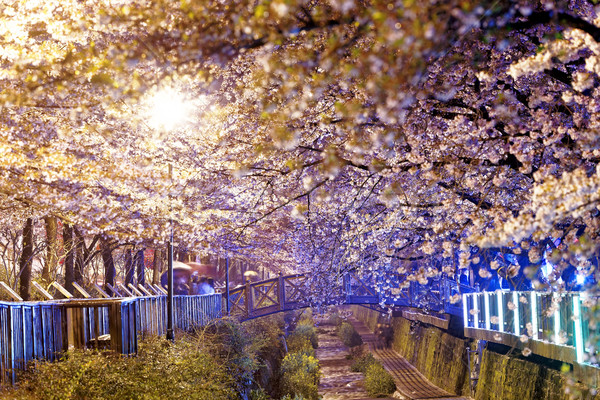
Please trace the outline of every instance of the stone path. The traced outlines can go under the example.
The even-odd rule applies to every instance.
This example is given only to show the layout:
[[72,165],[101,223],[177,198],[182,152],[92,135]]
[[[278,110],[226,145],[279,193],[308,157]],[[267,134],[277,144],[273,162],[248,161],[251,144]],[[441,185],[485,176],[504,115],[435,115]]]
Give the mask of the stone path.
[[319,346],[316,351],[319,361],[322,375],[319,387],[319,395],[321,395],[323,400],[377,400],[370,397],[366,392],[362,384],[363,374],[350,371],[352,360],[347,357],[349,354],[347,347],[338,339],[336,332],[336,327],[323,321],[317,327]]
[[430,382],[420,372],[398,353],[390,348],[385,348],[378,344],[377,338],[363,323],[352,317],[349,320],[354,326],[375,357],[381,361],[385,368],[393,377],[397,386],[398,392],[393,396],[396,398],[414,400],[420,400],[425,399],[434,400],[469,400],[469,397],[459,397],[439,388]]

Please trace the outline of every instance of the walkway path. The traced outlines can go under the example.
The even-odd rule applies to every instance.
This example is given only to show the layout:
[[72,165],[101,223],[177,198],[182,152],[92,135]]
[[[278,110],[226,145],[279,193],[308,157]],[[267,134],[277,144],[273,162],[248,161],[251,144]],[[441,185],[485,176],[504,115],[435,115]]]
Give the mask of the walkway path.
[[327,319],[322,319],[318,324],[317,330],[319,346],[316,350],[320,365],[322,375],[319,387],[319,395],[321,395],[323,400],[377,400],[368,396],[363,386],[363,374],[356,372],[351,372],[350,367],[353,361],[347,357],[349,354],[347,347],[341,342],[336,333],[336,327],[327,323]]
[[376,336],[361,322],[352,317],[349,320],[354,326],[375,357],[381,361],[385,368],[393,377],[397,386],[398,392],[393,397],[414,400],[428,399],[433,400],[469,400],[469,397],[459,397],[443,390],[434,385],[403,357],[391,348],[385,348],[378,345]]

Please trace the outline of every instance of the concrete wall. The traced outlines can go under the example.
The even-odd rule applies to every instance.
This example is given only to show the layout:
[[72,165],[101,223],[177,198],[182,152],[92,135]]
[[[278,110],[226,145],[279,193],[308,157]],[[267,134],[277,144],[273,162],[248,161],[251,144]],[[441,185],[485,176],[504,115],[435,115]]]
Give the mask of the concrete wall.
[[[429,328],[400,317],[395,317],[392,321],[394,332],[393,348],[397,351],[413,365],[434,384],[450,392],[460,395],[469,393],[468,384],[467,346],[468,342],[450,335],[437,328]],[[380,314],[364,307],[356,306],[352,308],[355,316],[373,330]]]
[[484,351],[481,366],[476,395],[476,400],[534,399],[545,400],[598,399],[600,396],[594,396],[586,386],[573,382],[568,375],[525,360],[500,354],[490,351]]
[[[568,375],[516,356],[503,355],[492,351],[484,350],[481,362],[480,373],[475,400],[566,400],[574,399],[600,400],[600,395],[594,395],[594,391],[583,385],[572,381]],[[394,329],[393,347],[432,382],[443,389],[458,395],[469,395],[469,374],[467,362],[467,348],[474,345],[470,339],[457,338],[436,327],[428,326],[399,317],[395,317],[392,322]],[[354,306],[352,309],[356,317],[373,329],[380,314],[364,307]]]

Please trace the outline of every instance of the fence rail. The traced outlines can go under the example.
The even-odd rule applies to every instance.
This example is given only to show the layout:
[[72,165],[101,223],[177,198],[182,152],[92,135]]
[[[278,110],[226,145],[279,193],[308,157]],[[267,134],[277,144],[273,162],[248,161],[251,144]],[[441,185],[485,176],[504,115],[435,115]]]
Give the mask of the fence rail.
[[[34,360],[55,360],[70,348],[98,348],[111,349],[122,354],[136,354],[138,347],[138,338],[150,335],[163,335],[166,331],[166,296],[147,296],[134,298],[88,299],[74,299],[38,302],[0,302],[0,383],[15,383],[16,371],[26,369],[28,363]],[[188,330],[205,325],[212,320],[222,316],[220,293],[211,295],[183,296],[174,296],[174,326],[179,329]]]
[[[319,304],[360,304],[402,306],[412,307],[450,314],[462,317],[461,295],[475,290],[474,288],[460,284],[447,278],[430,279],[427,285],[422,285],[416,282],[406,282],[405,286],[397,289],[397,293],[392,293],[397,299],[384,298],[380,295],[371,281],[348,272],[343,277],[341,285],[328,288],[328,293],[324,294],[324,298],[319,298]],[[311,282],[308,276],[300,274],[294,274],[256,282],[251,282],[229,291],[229,308],[232,315],[236,315],[243,320],[260,317],[277,312],[310,306]]]
[[588,302],[583,293],[548,293],[511,291],[513,292],[498,291],[492,292],[471,293],[463,295],[463,317],[466,336],[481,338],[486,335],[486,340],[508,344],[512,342],[515,346],[523,348],[526,346],[536,354],[570,363],[576,362],[582,364],[594,359],[596,355],[590,340],[597,332],[590,326]]

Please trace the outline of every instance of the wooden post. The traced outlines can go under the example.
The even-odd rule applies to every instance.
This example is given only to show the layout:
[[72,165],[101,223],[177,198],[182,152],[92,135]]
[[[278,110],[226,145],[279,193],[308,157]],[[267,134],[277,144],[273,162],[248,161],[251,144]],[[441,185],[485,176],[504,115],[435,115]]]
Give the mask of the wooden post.
[[71,310],[71,322],[73,337],[73,344],[75,348],[82,349],[86,347],[85,334],[85,328],[84,307],[74,307],[69,309]]
[[253,311],[254,306],[252,289],[250,280],[247,280],[245,287],[245,296],[246,314],[249,319]]
[[278,277],[278,294],[279,310],[281,311],[285,310],[285,284],[284,279],[281,272],[279,272]]
[[122,353],[123,349],[122,324],[122,301],[115,301],[110,305],[109,314],[110,322],[109,326],[109,330],[111,338],[111,349],[118,353]]
[[229,294],[230,286],[230,281],[229,270],[230,266],[229,261],[229,257],[227,257],[226,260],[226,288],[225,286],[226,292],[226,306],[227,316],[231,315],[230,314],[230,292]]

